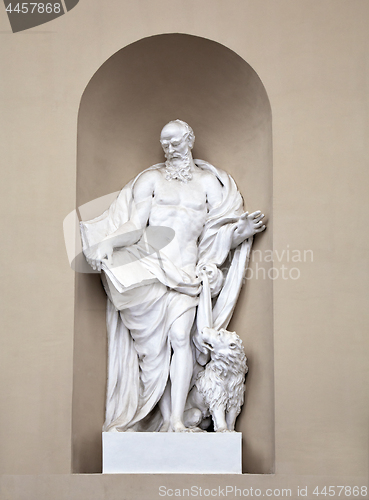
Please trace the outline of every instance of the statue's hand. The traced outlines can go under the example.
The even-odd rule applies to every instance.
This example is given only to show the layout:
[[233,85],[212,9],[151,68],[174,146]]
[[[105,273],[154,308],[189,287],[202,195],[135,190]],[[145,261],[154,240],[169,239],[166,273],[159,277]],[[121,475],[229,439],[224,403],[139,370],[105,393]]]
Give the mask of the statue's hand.
[[88,248],[84,252],[87,261],[91,266],[95,270],[101,271],[101,266],[102,260],[106,258],[110,260],[112,256],[114,248],[111,240],[104,240],[98,244]]
[[257,211],[250,214],[247,212],[240,216],[234,235],[234,242],[235,246],[242,243],[246,239],[253,236],[255,234],[264,231],[266,227],[263,221],[264,214],[261,213],[261,211]]

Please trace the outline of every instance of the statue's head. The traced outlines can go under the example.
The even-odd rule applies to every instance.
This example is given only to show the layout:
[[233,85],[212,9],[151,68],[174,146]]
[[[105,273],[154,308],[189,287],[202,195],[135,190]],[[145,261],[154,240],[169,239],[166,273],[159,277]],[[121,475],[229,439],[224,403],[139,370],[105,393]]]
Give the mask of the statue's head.
[[165,157],[170,161],[177,159],[178,160],[182,160],[189,156],[194,145],[195,137],[192,128],[185,122],[177,119],[177,120],[172,121],[165,125],[161,132],[160,141],[164,151]]

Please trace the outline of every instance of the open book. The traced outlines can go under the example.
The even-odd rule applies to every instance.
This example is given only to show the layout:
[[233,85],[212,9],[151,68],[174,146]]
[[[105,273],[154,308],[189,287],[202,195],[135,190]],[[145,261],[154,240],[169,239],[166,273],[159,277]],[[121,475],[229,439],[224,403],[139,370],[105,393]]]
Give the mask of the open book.
[[[115,249],[111,259],[103,259],[101,268],[113,283],[116,289],[120,292],[139,286],[156,282],[158,278],[145,266],[145,259],[155,255],[155,260],[160,261],[160,249],[166,246],[174,238],[174,232],[171,228],[156,226],[148,226],[139,241],[130,247]],[[84,249],[95,246],[101,241],[106,238],[106,228],[101,228],[101,224],[96,224],[97,220],[80,223],[83,250]]]

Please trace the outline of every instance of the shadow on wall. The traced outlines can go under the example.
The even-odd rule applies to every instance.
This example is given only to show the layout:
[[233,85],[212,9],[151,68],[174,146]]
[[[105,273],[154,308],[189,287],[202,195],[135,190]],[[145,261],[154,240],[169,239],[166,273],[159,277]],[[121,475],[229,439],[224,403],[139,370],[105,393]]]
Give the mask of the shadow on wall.
[[[245,207],[249,212],[260,209],[268,216],[268,230],[255,240],[255,249],[272,249],[272,167],[271,110],[264,87],[254,70],[239,56],[222,45],[202,38],[181,34],[166,34],[143,39],[117,52],[99,68],[88,84],[81,100],[78,125],[77,206],[118,190],[144,169],[163,160],[159,137],[161,129],[168,121],[178,118],[190,124],[196,135],[194,158],[201,158],[230,173],[245,197]],[[73,473],[101,473],[101,432],[104,416],[106,376],[106,334],[105,319],[106,299],[98,275],[76,273],[73,411]],[[272,280],[248,280],[242,291],[230,328],[236,330],[243,340],[250,363],[246,402],[236,428],[243,433],[243,471],[253,473],[271,473],[274,465],[273,312]],[[100,215],[101,211],[89,214],[85,219]]]

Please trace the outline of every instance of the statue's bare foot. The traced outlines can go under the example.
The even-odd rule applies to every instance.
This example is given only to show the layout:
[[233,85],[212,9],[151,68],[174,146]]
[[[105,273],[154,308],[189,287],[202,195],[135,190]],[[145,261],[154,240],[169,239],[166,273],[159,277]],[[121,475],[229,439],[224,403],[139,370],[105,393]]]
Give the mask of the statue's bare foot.
[[197,427],[185,427],[185,426],[182,422],[178,422],[172,426],[174,432],[183,432],[187,433],[202,432],[207,432]]
[[178,421],[180,422],[173,423],[171,426],[174,432],[187,432],[188,429],[187,429],[183,423],[183,422]]

